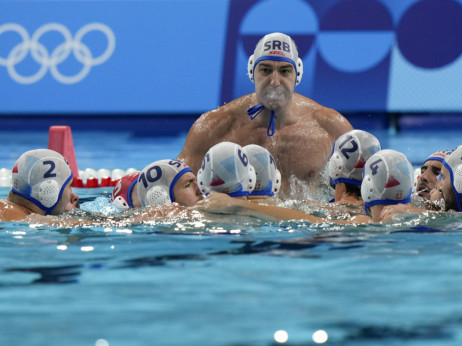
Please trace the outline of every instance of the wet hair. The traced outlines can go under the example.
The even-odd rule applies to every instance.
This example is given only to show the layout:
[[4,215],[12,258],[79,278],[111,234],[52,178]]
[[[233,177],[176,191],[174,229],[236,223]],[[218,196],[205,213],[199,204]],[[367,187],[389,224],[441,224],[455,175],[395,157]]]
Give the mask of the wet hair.
[[347,183],[345,183],[346,191],[348,194],[353,195],[356,197],[361,198],[361,186],[359,185]]

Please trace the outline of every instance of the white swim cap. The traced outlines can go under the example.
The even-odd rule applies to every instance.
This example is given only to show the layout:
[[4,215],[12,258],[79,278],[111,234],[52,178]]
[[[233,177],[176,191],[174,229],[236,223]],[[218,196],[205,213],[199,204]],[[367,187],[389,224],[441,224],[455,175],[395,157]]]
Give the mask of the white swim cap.
[[143,206],[158,205],[175,202],[173,190],[176,183],[185,173],[193,171],[184,162],[176,160],[171,160],[167,159],[154,162],[144,168],[141,172],[138,179],[137,189],[140,200]]
[[250,80],[254,83],[254,71],[258,63],[263,60],[282,61],[289,62],[294,66],[296,73],[296,81],[295,85],[298,85],[301,81],[303,73],[303,62],[298,56],[298,51],[294,41],[292,40],[290,36],[280,33],[272,33],[263,37],[258,43],[252,56],[250,56],[248,63],[248,72]]
[[458,146],[450,155],[449,154],[443,162],[443,164],[448,170],[450,174],[451,183],[456,199],[458,211],[462,211],[461,199],[462,197],[462,146]]
[[139,170],[126,175],[119,179],[113,190],[111,199],[108,201],[113,204],[120,210],[125,210],[131,208],[133,208],[133,204],[131,198],[131,193],[134,186],[137,181],[140,174]]
[[382,149],[377,138],[368,132],[360,130],[352,130],[343,134],[335,141],[329,163],[328,167],[330,180],[333,185],[340,183],[348,183],[356,185],[361,185],[364,165],[368,158],[380,150]]
[[450,150],[439,150],[429,156],[424,162],[424,163],[431,160],[435,160],[438,161],[443,162],[445,158],[451,154],[453,152]]
[[267,149],[258,145],[252,144],[243,147],[249,158],[249,161],[255,170],[256,176],[256,181],[254,190],[249,195],[257,195],[272,196],[279,191],[281,183],[281,175],[277,167],[274,159]]
[[414,177],[412,165],[403,153],[392,150],[381,150],[368,159],[364,167],[364,175],[361,187],[361,194],[364,201],[366,214],[368,207],[379,204],[389,204],[410,203]]
[[249,159],[245,151],[240,145],[229,142],[221,142],[210,148],[203,159],[201,168],[198,172],[197,177],[199,188],[203,194],[208,194],[212,191],[223,192],[233,197],[240,196],[247,196],[254,190],[256,179],[256,175],[253,166],[249,163]]
[[59,201],[66,186],[73,177],[72,172],[65,158],[60,154],[52,150],[46,149],[39,149],[28,151],[21,155],[15,164],[12,170],[12,181],[13,183],[12,190],[19,195],[29,200],[49,214]]

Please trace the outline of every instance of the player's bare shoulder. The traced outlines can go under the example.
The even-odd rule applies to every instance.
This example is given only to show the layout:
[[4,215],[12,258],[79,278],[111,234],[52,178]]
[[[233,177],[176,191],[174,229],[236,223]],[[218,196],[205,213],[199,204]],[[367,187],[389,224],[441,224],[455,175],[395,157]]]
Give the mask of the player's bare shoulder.
[[215,137],[220,138],[227,137],[226,134],[238,127],[239,123],[249,119],[245,116],[247,110],[255,101],[255,94],[248,94],[215,109],[202,114],[198,120],[194,124],[195,131],[196,131],[205,135],[209,135],[213,133]]
[[351,125],[347,119],[334,109],[326,107],[306,97],[299,94],[294,94],[294,99],[298,115],[305,118],[303,122],[315,122],[331,136],[335,139],[342,134],[353,129]]
[[23,207],[12,202],[8,200],[0,200],[0,221],[4,222],[5,221],[10,221],[21,220],[25,218],[31,212],[29,212]]

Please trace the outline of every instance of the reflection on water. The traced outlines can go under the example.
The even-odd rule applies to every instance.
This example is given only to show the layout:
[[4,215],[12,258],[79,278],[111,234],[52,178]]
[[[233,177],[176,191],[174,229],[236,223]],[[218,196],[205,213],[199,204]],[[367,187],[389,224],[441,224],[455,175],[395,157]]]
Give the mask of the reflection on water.
[[[269,222],[249,217],[221,216],[213,219],[180,217],[160,222],[120,226],[67,228],[4,222],[0,227],[0,310],[7,318],[1,326],[0,345],[26,344],[45,345],[64,343],[68,345],[94,344],[98,340],[106,340],[109,345],[151,345],[153,339],[160,345],[278,345],[308,345],[324,340],[327,345],[368,345],[372,344],[417,345],[459,345],[462,340],[462,304],[460,300],[462,243],[462,216],[457,213],[443,214],[404,215],[389,224],[349,226],[326,224],[315,225],[304,221],[290,222]],[[114,213],[105,194],[97,196],[83,194],[82,211],[74,211],[67,217],[103,219]],[[285,205],[329,217],[329,211],[302,201],[286,201]],[[65,335],[49,333],[42,337],[50,324],[65,331]],[[17,332],[19,326],[28,330],[27,336]],[[344,209],[342,213],[350,215],[360,211]]]
[[[315,225],[305,222],[266,222],[254,218],[218,217],[214,219],[176,219],[148,224],[121,226],[67,228],[13,223],[0,223],[0,345],[69,345],[135,345],[139,346],[168,345],[265,345],[312,345],[324,331],[328,337],[326,345],[433,345],[462,345],[462,302],[460,298],[462,283],[462,217],[455,213],[442,215],[408,215],[384,225],[343,226],[327,224]],[[73,133],[79,168],[142,168],[150,162],[178,154],[185,138],[134,138],[126,133],[114,139],[114,133]],[[404,152],[417,168],[430,153],[443,148],[450,149],[460,144],[460,131],[456,129],[450,133],[438,134],[419,131],[391,136],[374,132],[384,147]],[[4,147],[1,167],[11,167],[22,152],[47,145],[47,133],[28,134],[2,132]],[[77,189],[84,211],[71,213],[69,217],[102,219],[116,210],[106,202],[110,191]],[[331,210],[324,205],[315,205],[298,199],[285,201],[283,205],[319,216],[347,218],[363,211],[348,208]],[[292,179],[291,184],[304,198],[324,202],[333,197],[327,179],[318,182],[321,189],[303,185]],[[94,148],[95,135],[103,147]],[[1,197],[6,197],[7,189],[0,188]]]
[[43,283],[53,283],[57,284],[78,283],[78,276],[80,275],[81,265],[75,266],[67,266],[49,267],[11,268],[7,268],[3,271],[7,273],[11,272],[15,272],[32,273],[39,274],[39,277],[31,282],[32,284]]

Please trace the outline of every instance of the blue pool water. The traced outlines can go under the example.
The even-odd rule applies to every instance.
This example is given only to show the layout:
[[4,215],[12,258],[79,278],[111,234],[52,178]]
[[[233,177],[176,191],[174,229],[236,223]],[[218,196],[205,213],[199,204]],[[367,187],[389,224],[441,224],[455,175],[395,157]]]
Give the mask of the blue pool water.
[[[277,345],[274,334],[282,329],[289,336],[285,345],[316,345],[312,334],[323,329],[328,335],[327,345],[460,345],[462,341],[462,214],[406,216],[392,224],[349,227],[292,222],[271,223],[255,219],[225,217],[214,221],[178,219],[147,225],[124,227],[61,228],[12,223],[0,223],[0,345],[112,345]],[[184,142],[184,135],[170,138],[135,137],[123,132],[73,132],[78,168],[140,169],[154,160],[177,156]],[[405,131],[396,135],[384,131],[375,133],[383,147],[403,151],[416,167],[433,151],[462,144],[457,132],[432,133]],[[12,133],[1,133],[5,144],[0,151],[0,167],[11,167],[22,151],[47,146],[48,133],[44,132]],[[77,189],[85,208],[108,209],[106,189]],[[0,197],[5,199],[9,188],[0,188]]]

